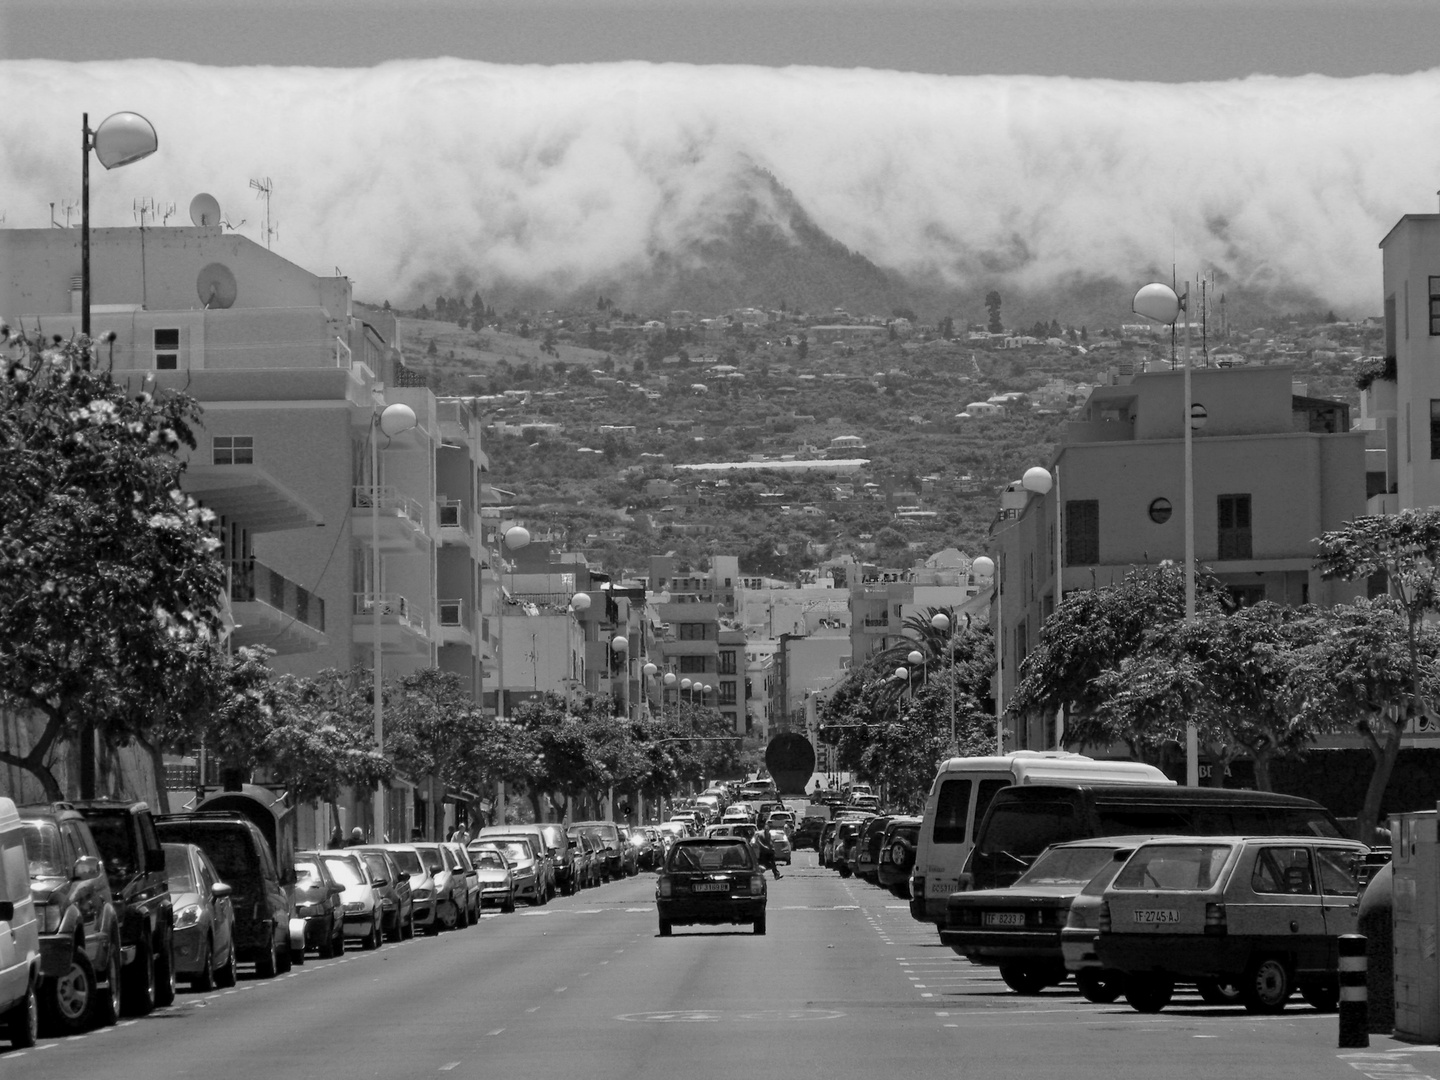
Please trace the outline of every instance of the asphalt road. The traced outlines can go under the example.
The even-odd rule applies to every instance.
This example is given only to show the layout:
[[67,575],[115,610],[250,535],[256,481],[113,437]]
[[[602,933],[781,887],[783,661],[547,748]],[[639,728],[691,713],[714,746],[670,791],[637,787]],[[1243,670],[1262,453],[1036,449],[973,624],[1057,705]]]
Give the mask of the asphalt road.
[[769,935],[755,938],[747,928],[677,928],[672,939],[658,938],[650,874],[504,916],[488,917],[472,929],[308,963],[275,980],[257,980],[244,969],[237,988],[203,995],[183,990],[175,1006],[83,1037],[48,1041],[28,1052],[0,1052],[0,1077],[246,1080],[340,1080],[435,1077],[613,1080],[924,1077],[1152,1080],[1156,1078],[1310,1080],[1363,1076],[1421,1080],[1440,1073],[1440,1054],[1377,1038],[1368,1052],[1336,1050],[1336,1018],[1296,1004],[1278,1017],[1253,1017],[1238,1008],[1211,1008],[1183,995],[1160,1015],[1141,1016],[1124,1005],[1094,1006],[1067,988],[1024,999],[1006,990],[995,972],[956,958],[890,894],[815,868],[813,853],[801,852],[781,882],[770,882]]

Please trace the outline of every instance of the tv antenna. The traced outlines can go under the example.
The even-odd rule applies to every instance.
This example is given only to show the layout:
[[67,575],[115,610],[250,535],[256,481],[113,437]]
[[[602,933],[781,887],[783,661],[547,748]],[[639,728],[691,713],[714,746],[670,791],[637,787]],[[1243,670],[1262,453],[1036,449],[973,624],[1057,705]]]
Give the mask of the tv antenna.
[[265,203],[265,216],[263,228],[267,249],[271,248],[271,238],[280,236],[278,226],[272,226],[271,217],[271,196],[273,192],[273,183],[270,177],[266,177],[262,180],[251,179],[248,186],[257,191],[257,198],[262,198]]
[[55,213],[56,202],[50,202],[51,218],[51,226],[57,228],[69,228],[71,216],[75,213],[78,207],[78,202],[73,200],[61,200],[60,206],[65,219],[63,226],[56,220]]
[[238,231],[239,228],[247,223],[247,219],[242,219],[238,222],[233,222],[226,217],[222,217],[219,222],[221,226],[232,231]]
[[152,220],[160,218],[163,225],[177,210],[173,203],[161,207],[153,198],[148,198],[134,200],[132,204],[132,212],[139,221],[141,229],[145,227],[147,217]]

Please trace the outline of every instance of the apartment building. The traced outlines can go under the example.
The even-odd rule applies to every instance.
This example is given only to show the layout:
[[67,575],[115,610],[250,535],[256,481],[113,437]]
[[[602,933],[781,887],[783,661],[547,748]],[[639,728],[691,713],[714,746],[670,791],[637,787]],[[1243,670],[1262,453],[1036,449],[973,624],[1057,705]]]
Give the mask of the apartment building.
[[[228,567],[234,643],[269,647],[275,671],[302,675],[371,664],[378,641],[385,678],[439,665],[460,674],[478,692],[476,517],[480,473],[487,469],[476,415],[459,400],[440,402],[423,386],[408,385],[394,346],[394,324],[382,313],[365,314],[353,301],[349,279],[315,275],[244,237],[211,227],[91,230],[92,332],[120,376],[189,392],[204,408],[195,451],[187,453],[182,488],[215,512]],[[0,313],[26,332],[67,335],[80,329],[80,233],[76,230],[0,230]],[[402,780],[388,800],[391,836],[410,836],[417,808],[410,785]],[[412,429],[388,437],[377,424],[380,411],[397,402],[411,407],[417,421]],[[368,821],[364,794],[344,806],[345,826]],[[301,842],[328,836],[328,823],[301,825]]]
[[[1366,432],[1349,430],[1348,405],[1295,395],[1289,366],[1256,366],[1192,371],[1192,402],[1200,406],[1192,429],[1196,563],[1221,580],[1238,603],[1337,604],[1364,594],[1365,584],[1322,580],[1314,567],[1314,538],[1366,512]],[[1001,647],[1003,695],[1009,699],[1020,666],[1057,601],[1055,522],[1057,498],[1063,500],[1061,589],[1066,592],[1109,585],[1139,566],[1185,558],[1182,371],[1141,372],[1095,388],[1064,436],[1051,470],[1059,470],[1060,484],[1043,496],[1029,493],[1017,481],[1006,490],[991,538],[1002,602],[990,614]],[[1015,748],[1043,748],[1048,736],[1039,717],[1013,732]]]
[[1382,240],[1384,323],[1384,355],[1394,360],[1394,377],[1372,383],[1376,426],[1382,427],[1387,418],[1394,432],[1389,470],[1396,498],[1385,510],[1440,506],[1440,214],[1406,214]]

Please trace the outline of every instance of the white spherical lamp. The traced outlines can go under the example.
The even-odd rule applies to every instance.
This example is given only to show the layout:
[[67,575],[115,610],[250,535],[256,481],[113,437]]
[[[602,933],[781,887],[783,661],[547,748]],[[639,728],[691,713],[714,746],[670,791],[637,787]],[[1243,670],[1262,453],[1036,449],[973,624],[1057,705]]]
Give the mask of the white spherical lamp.
[[895,669],[894,676],[896,680],[906,680],[909,676],[909,672],[907,668],[903,666],[899,666]]
[[691,689],[692,685],[692,680],[685,678],[680,681],[680,687],[682,691],[687,691]]
[[531,536],[528,530],[522,526],[515,525],[505,531],[504,536],[505,546],[512,551],[521,549],[527,546],[531,540]]
[[386,407],[382,412],[379,419],[379,425],[382,432],[389,439],[401,433],[415,428],[417,422],[415,413],[409,406],[402,403],[395,403]]
[[1021,482],[1025,489],[1035,493],[1043,495],[1049,492],[1053,485],[1053,478],[1050,471],[1040,466],[1033,466],[1023,474]]
[[625,653],[628,649],[628,639],[623,635],[616,635],[611,642],[611,649],[617,653]]
[[659,668],[652,662],[646,662],[642,668],[643,674],[648,678],[653,678],[656,674]]
[[663,680],[664,684],[668,687],[672,687],[676,685],[677,677],[673,672],[668,672],[664,675]]
[[932,627],[939,632],[943,633],[949,630],[951,623],[950,619],[944,612],[934,614],[930,621]]
[[995,562],[987,556],[979,556],[971,563],[971,571],[977,580],[986,580],[992,578],[995,572]]
[[587,593],[579,592],[572,597],[571,606],[576,612],[583,612],[588,610],[591,605],[591,598]]
[[913,666],[922,664],[925,658],[923,654],[918,650],[913,650],[908,653],[907,658],[909,664]]

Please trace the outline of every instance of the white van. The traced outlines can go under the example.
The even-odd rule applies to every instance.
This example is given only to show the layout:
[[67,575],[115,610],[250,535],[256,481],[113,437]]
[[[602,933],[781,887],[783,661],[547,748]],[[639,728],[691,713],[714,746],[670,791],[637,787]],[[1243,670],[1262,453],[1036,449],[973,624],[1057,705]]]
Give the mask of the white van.
[[30,889],[29,862],[23,842],[23,831],[15,804],[10,798],[0,797],[0,1037],[8,1037],[12,1048],[31,1047],[36,1041],[38,1016],[36,994],[40,971],[38,927]]
[[926,799],[911,880],[910,912],[916,920],[942,925],[945,921],[947,896],[960,888],[960,872],[974,842],[976,830],[997,791],[1007,786],[1037,783],[1076,783],[1100,781],[1109,784],[1174,784],[1160,770],[1142,763],[1096,759],[1064,751],[1017,751],[1003,756],[948,759],[942,763]]

